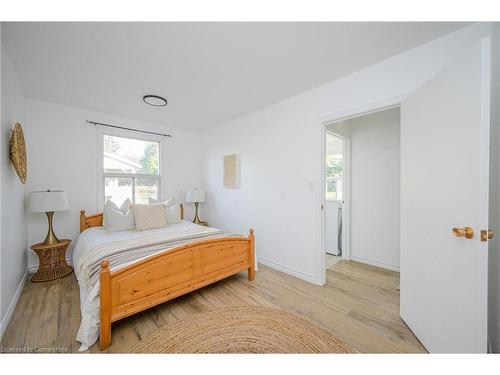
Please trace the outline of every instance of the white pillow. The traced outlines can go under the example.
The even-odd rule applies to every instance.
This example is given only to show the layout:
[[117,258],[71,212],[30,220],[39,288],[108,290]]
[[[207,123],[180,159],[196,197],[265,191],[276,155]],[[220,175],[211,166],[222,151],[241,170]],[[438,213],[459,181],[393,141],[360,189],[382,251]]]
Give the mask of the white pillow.
[[115,209],[112,207],[108,207],[107,212],[107,231],[118,231],[131,230],[135,229],[134,211],[130,208],[125,214],[119,209]]
[[166,219],[167,224],[176,224],[181,222],[180,207],[180,202],[169,207],[165,207]]
[[[165,212],[166,220],[167,224],[176,224],[181,222],[180,208],[180,204],[179,203],[175,204],[175,198],[172,197],[163,202],[161,202],[162,205],[163,204],[165,208]],[[156,200],[156,199],[150,197],[149,199],[149,203],[152,204],[156,204],[161,203]]]
[[164,205],[160,203],[161,204],[137,204],[131,205],[134,211],[135,219],[135,226],[137,230],[142,230],[155,229],[165,227],[167,223],[166,218]]
[[127,198],[121,205],[119,208],[117,204],[110,200],[107,201],[104,207],[103,214],[103,227],[107,228],[108,226],[107,216],[109,215],[108,212],[109,209],[119,210],[120,211],[125,215],[130,208],[131,204],[132,204],[129,198]]
[[157,200],[153,198],[149,197],[148,200],[149,200],[149,204],[156,204],[160,203],[167,207],[171,206],[175,204],[175,198],[172,197],[162,202],[160,202]]

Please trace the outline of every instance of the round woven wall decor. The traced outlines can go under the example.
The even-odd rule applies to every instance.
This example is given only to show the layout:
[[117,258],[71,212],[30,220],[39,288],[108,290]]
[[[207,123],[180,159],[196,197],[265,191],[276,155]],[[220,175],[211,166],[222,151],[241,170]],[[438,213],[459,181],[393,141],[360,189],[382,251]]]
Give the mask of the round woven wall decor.
[[23,131],[21,124],[16,123],[11,135],[10,144],[10,158],[17,173],[22,183],[25,185],[27,177],[27,162],[26,149]]

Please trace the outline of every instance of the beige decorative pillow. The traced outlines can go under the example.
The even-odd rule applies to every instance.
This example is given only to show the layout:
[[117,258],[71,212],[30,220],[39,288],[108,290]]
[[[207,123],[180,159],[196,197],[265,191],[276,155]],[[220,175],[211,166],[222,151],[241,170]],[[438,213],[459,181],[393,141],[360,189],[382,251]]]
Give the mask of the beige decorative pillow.
[[135,217],[135,222],[136,230],[142,230],[155,229],[165,227],[167,223],[166,220],[164,204],[137,204],[131,205],[134,211]]

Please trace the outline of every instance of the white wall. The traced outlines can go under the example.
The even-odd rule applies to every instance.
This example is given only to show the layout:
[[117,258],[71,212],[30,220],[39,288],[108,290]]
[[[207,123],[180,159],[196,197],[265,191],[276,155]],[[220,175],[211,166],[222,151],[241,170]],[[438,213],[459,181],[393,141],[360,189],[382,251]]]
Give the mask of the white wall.
[[[412,92],[449,63],[457,52],[482,36],[490,34],[491,24],[475,24],[444,37],[391,58],[331,83],[306,92],[222,125],[203,134],[203,173],[205,186],[209,193],[207,202],[208,218],[211,224],[236,232],[245,233],[249,227],[254,227],[256,232],[256,249],[260,261],[307,280],[322,284],[320,213],[322,181],[320,167],[321,157],[320,150],[321,144],[319,121],[336,118],[363,110],[370,106],[387,103],[392,99]],[[230,153],[241,153],[241,190],[225,190],[222,185],[222,157]]]
[[2,46],[1,60],[1,159],[0,163],[1,173],[1,281],[0,336],[4,331],[15,306],[24,277],[26,269],[26,223],[24,211],[24,187],[20,181],[10,161],[9,152],[10,131],[17,121],[25,126],[24,95],[20,82]]
[[[32,190],[63,189],[69,193],[70,209],[54,213],[54,224],[56,235],[60,238],[67,238],[75,240],[79,232],[79,211],[84,208],[88,214],[98,213],[98,192],[97,161],[100,156],[97,151],[98,130],[93,126],[88,125],[84,120],[89,120],[172,134],[166,141],[165,168],[161,171],[166,174],[166,186],[162,186],[163,196],[174,196],[179,200],[183,200],[186,189],[200,184],[200,135],[192,132],[91,111],[27,98],[25,128],[28,153],[29,175],[26,187],[26,200]],[[42,241],[45,237],[47,229],[47,222],[44,214],[27,213],[27,241],[29,245]],[[35,253],[29,250],[29,268],[36,266],[38,261]],[[188,206],[185,213],[188,219],[192,217],[192,207]]]
[[489,318],[488,327],[488,335],[490,339],[491,349],[496,353],[500,352],[500,225],[500,154],[499,150],[500,144],[500,110],[499,106],[500,94],[500,24],[495,24],[492,40],[493,46],[492,53],[493,59],[492,63],[491,104],[491,117],[492,121],[491,128],[490,163],[490,204],[489,227],[496,232],[495,238],[489,242],[489,290],[488,301],[489,305],[488,314]]
[[400,196],[400,112],[399,107],[371,114],[346,121],[350,128],[350,141],[351,181],[350,192],[351,212],[350,216],[351,224],[351,259],[399,271],[400,246],[399,242]]

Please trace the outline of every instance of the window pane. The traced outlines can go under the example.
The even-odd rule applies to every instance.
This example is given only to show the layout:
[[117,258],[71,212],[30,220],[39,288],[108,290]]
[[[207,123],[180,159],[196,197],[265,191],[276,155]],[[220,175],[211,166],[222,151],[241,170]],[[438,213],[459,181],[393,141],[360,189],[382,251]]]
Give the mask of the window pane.
[[325,173],[326,181],[326,200],[342,200],[342,186],[344,162],[343,159],[343,139],[339,138],[328,133],[326,135],[326,150],[325,155],[326,159],[325,161],[326,169]]
[[132,203],[133,200],[132,193],[133,190],[132,187],[133,182],[132,178],[114,178],[106,177],[104,182],[105,184],[105,202],[111,200],[115,203],[120,206],[128,197]]
[[135,195],[135,203],[140,204],[149,204],[149,197],[153,198],[158,200],[158,180],[156,179],[136,178]]
[[103,163],[105,173],[122,173],[159,175],[159,142],[139,140],[135,139],[119,137],[107,135],[103,135],[103,144],[104,148]]

